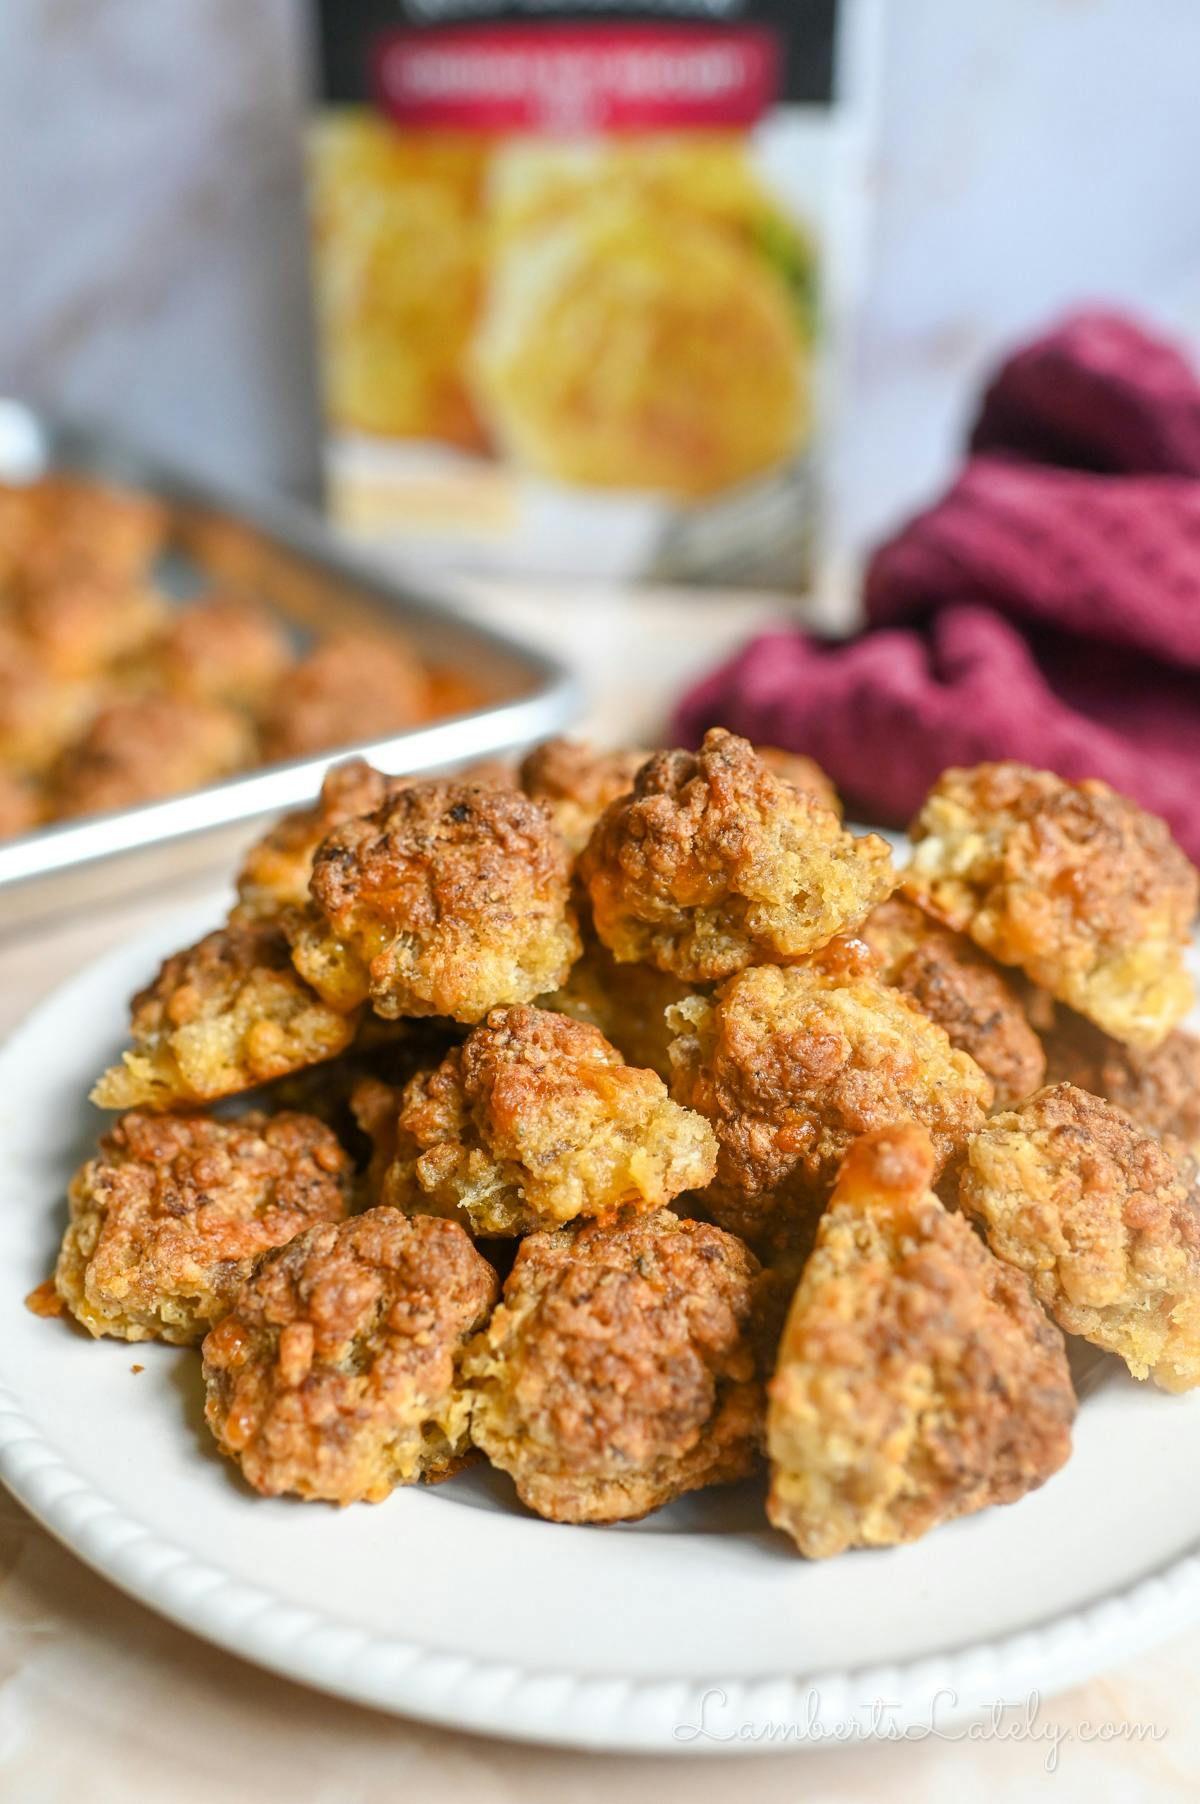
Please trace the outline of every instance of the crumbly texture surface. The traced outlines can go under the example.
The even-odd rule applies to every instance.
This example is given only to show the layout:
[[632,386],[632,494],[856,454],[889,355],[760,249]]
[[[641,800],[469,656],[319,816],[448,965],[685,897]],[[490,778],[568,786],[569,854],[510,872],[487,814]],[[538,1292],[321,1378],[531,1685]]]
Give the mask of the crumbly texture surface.
[[996,1106],[1007,1107],[1033,1092],[1044,1080],[1046,1063],[1043,1048],[1027,1018],[1018,993],[999,968],[962,935],[938,926],[917,905],[895,896],[876,908],[858,931],[878,960],[878,971],[884,982],[904,992],[923,1012],[945,1029],[952,1045],[969,1054],[992,1081]]
[[290,1494],[340,1504],[382,1500],[398,1485],[446,1477],[469,1452],[468,1409],[458,1374],[465,1340],[483,1325],[496,1297],[496,1275],[456,1224],[379,1207],[340,1225],[316,1225],[261,1262],[238,1294],[232,1310],[203,1342],[207,1421],[222,1451],[236,1460],[249,1484],[265,1495]]
[[992,1096],[990,1082],[968,1055],[952,1047],[944,1031],[904,996],[852,964],[846,970],[833,961],[805,966],[751,968],[723,985],[711,1000],[698,999],[674,1011],[681,1032],[672,1049],[674,1097],[711,1121],[719,1147],[716,1182],[697,1201],[715,1220],[754,1241],[800,1225],[825,1203],[844,1155],[859,1136],[880,1127],[915,1121],[929,1131],[939,1171],[981,1124]]
[[396,1155],[383,1181],[381,1200],[409,1211],[428,1211],[459,1219],[479,1236],[507,1236],[559,1225],[581,1215],[608,1219],[621,1210],[651,1211],[710,1181],[716,1165],[716,1141],[705,1119],[673,1102],[657,1074],[629,1066],[597,1029],[557,1013],[530,1007],[497,1009],[434,1069],[408,1083],[399,1114]]
[[620,964],[585,928],[583,955],[572,967],[562,987],[540,1000],[541,1005],[597,1028],[621,1052],[629,1064],[654,1071],[667,1082],[673,1072],[668,1049],[677,1035],[668,1018],[668,1011],[695,993],[695,986],[682,979],[645,965]]
[[1199,898],[1197,873],[1161,821],[1096,780],[1074,784],[1014,762],[947,770],[935,785],[911,829],[915,849],[904,887],[915,901],[1001,962],[1020,967],[1031,980],[1124,1043],[1150,1048],[1158,1044],[1191,1008],[1195,993],[1183,960]]
[[960,1189],[962,1207],[982,1224],[995,1254],[1029,1276],[1042,1303],[1066,1331],[1122,1357],[1136,1378],[1150,1378],[1167,1391],[1183,1391],[1200,1384],[1200,1204],[1194,1164],[1183,1155],[1179,1159],[1112,1105],[1063,1081],[1042,1090],[1016,1110],[997,1115],[970,1141]]
[[54,1285],[70,1312],[92,1333],[136,1341],[157,1338],[181,1344],[194,1344],[227,1309],[260,1254],[285,1243],[313,1221],[338,1221],[346,1214],[351,1190],[351,1163],[331,1131],[313,1118],[287,1111],[271,1117],[255,1113],[229,1123],[194,1114],[164,1116],[132,1112],[118,1120],[100,1142],[99,1152],[73,1178],[69,1192],[70,1220],[57,1263]]
[[328,835],[315,855],[311,885],[313,912],[296,933],[293,954],[298,970],[336,1007],[350,1007],[367,998],[384,1017],[444,1015],[473,1024],[496,1006],[531,1001],[561,984],[581,949],[570,897],[570,856],[542,808],[517,791],[444,781],[425,781],[399,790],[371,815],[348,821]]
[[599,820],[580,860],[580,875],[590,900],[597,935],[620,962],[643,962],[695,982],[719,980],[753,963],[784,962],[809,954],[860,922],[893,889],[896,880],[887,844],[875,835],[857,838],[844,831],[835,815],[768,769],[745,740],[713,728],[699,753],[660,752],[640,768],[631,794],[612,803]]
[[559,738],[546,741],[532,750],[520,765],[520,786],[529,797],[543,805],[574,855],[582,851],[599,817],[611,803],[631,791],[637,771],[651,754],[638,748],[601,751],[587,745]]
[[1075,1403],[1061,1336],[1033,1296],[1028,1279],[993,1256],[960,1216],[947,1212],[930,1190],[936,1160],[924,1131],[911,1124],[867,1135],[849,1153],[789,1312],[769,1393],[767,1434],[771,1476],[767,1515],[809,1557],[915,1540],[943,1521],[1020,1497],[1057,1471],[1069,1456]]
[[754,749],[759,759],[777,776],[808,795],[841,818],[843,811],[841,800],[831,778],[816,761],[806,755],[767,745],[756,745]]
[[148,648],[144,668],[170,692],[209,702],[224,702],[253,708],[277,683],[293,661],[290,640],[279,619],[262,605],[231,595],[218,594],[176,610],[159,638]]
[[328,832],[347,821],[374,811],[403,780],[386,777],[360,758],[333,765],[325,775],[316,804],[287,814],[252,845],[244,857],[237,879],[238,902],[233,917],[244,920],[282,918],[287,911],[307,906],[314,854]]
[[354,1037],[355,1018],[328,1007],[293,970],[287,938],[271,923],[230,924],[164,961],[154,982],[134,998],[131,1008],[131,1044],[120,1064],[109,1069],[96,1084],[91,1100],[106,1108],[170,1108],[232,1095],[332,1058],[347,1048]]
[[750,1335],[757,1263],[741,1242],[706,1223],[683,1221],[663,1211],[610,1226],[592,1223],[529,1236],[522,1242],[499,1308],[468,1356],[473,1437],[493,1464],[510,1474],[525,1505],[552,1521],[594,1522],[636,1519],[694,1488],[739,1479],[752,1470],[762,1444],[762,1394]]
[[150,695],[117,700],[100,709],[81,736],[63,754],[51,785],[57,812],[67,817],[123,808],[196,788],[231,774],[250,760],[253,748],[252,732],[243,714],[224,706],[179,696]]
[[346,633],[329,637],[281,679],[265,710],[262,728],[263,756],[281,761],[385,736],[416,724],[431,711],[427,676],[416,658],[397,638]]
[[1174,1029],[1158,1047],[1148,1050],[1125,1046],[1061,1005],[1043,1037],[1047,1062],[1047,1078],[1050,1083],[1069,1082],[1118,1106],[1155,1136],[1181,1141],[1194,1157],[1200,1158],[1200,1039],[1185,1030]]
[[85,574],[115,585],[141,576],[167,536],[167,508],[150,496],[61,473],[27,484],[0,484],[0,589],[11,595],[45,590]]

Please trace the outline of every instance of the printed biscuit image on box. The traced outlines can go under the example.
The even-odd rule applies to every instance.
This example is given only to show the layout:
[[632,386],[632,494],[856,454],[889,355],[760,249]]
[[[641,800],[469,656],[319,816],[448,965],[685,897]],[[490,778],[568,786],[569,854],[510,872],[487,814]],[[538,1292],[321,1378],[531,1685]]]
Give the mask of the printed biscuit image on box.
[[695,580],[768,581],[801,588],[810,578],[820,492],[817,471],[828,412],[837,193],[849,140],[835,81],[836,42],[847,9],[833,1],[678,0],[668,9],[479,4],[479,0],[336,4],[322,8],[325,102],[313,130],[312,181],[316,276],[323,345],[330,498],[337,519],[377,541],[439,562],[502,570]]

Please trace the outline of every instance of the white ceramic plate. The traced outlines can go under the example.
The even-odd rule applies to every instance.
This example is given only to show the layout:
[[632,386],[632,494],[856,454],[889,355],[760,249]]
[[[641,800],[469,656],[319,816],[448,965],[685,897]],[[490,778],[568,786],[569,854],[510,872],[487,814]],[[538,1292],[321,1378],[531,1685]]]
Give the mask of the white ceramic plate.
[[127,997],[165,951],[186,943],[220,916],[216,905],[164,920],[160,934],[105,958],[52,996],[0,1054],[0,1264],[7,1304],[0,1315],[0,1476],[29,1509],[84,1560],[154,1609],[241,1656],[336,1694],[437,1722],[541,1741],[615,1749],[747,1751],[952,1723],[980,1709],[1075,1682],[1200,1616],[1200,1546],[1195,1501],[1200,1455],[1200,1398],[1174,1399],[1140,1385],[1099,1355],[1085,1365],[1075,1455],[1065,1471],[1025,1501],[946,1526],[913,1547],[806,1564],[766,1527],[756,1486],[702,1494],[629,1528],[563,1528],[527,1516],[502,1478],[478,1468],[439,1488],[401,1491],[379,1507],[333,1508],[254,1498],[205,1437],[195,1352],[88,1340],[63,1322],[35,1319],[20,1300],[48,1272],[64,1219],[64,1181],[93,1141],[100,1119],[83,1099],[90,1081],[117,1050]]

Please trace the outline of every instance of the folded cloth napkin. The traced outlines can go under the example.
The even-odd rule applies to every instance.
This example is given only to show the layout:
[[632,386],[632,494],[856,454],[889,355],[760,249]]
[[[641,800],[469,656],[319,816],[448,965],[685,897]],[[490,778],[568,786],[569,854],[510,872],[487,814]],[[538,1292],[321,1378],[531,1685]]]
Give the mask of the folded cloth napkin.
[[972,437],[972,456],[948,493],[875,553],[864,584],[867,630],[851,641],[828,642],[791,628],[763,634],[687,694],[676,713],[675,731],[687,743],[717,723],[817,758],[862,818],[903,825],[944,767],[1012,756],[1072,778],[1099,776],[1165,818],[1192,857],[1200,860],[1200,384],[1180,355],[1117,316],[1087,313],[1011,357],[988,387]]

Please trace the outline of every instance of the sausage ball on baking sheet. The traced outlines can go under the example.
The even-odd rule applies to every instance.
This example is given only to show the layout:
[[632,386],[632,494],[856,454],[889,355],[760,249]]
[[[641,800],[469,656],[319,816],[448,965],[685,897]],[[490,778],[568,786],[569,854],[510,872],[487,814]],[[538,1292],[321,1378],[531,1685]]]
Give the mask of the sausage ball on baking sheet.
[[613,802],[600,819],[580,860],[580,877],[590,900],[596,933],[620,962],[644,962],[692,981],[718,980],[756,962],[782,963],[812,952],[862,920],[896,885],[889,849],[877,835],[857,839],[843,830],[835,815],[771,772],[745,740],[713,728],[699,753],[659,752],[640,768],[631,794]]
[[996,1106],[1007,1107],[1031,1093],[1045,1078],[1045,1055],[1017,994],[1000,969],[963,936],[940,927],[912,903],[894,896],[874,910],[857,931],[878,959],[878,973],[884,982],[906,994],[925,1014],[944,1028],[953,1046],[971,1055],[993,1083]]
[[696,993],[694,984],[645,965],[619,964],[585,927],[583,934],[583,952],[559,989],[539,999],[539,1005],[596,1027],[622,1054],[629,1064],[655,1072],[667,1082],[673,1073],[668,1051],[677,1033],[668,1019],[668,1010]]
[[557,737],[536,746],[520,765],[519,784],[527,795],[544,806],[573,853],[578,854],[586,844],[595,824],[609,804],[631,791],[636,773],[651,753],[637,748],[605,751]]
[[204,701],[250,706],[259,702],[293,663],[289,636],[280,619],[262,604],[232,595],[216,594],[175,609],[165,629],[147,648],[133,673],[173,693]]
[[433,1070],[413,1078],[405,1089],[398,1119],[396,1156],[382,1183],[381,1200],[411,1212],[430,1212],[460,1219],[476,1234],[502,1236],[557,1226],[578,1216],[609,1217],[624,1208],[651,1211],[708,1182],[715,1168],[716,1143],[706,1120],[672,1101],[656,1073],[630,1067],[595,1027],[531,1006],[497,1009]]
[[229,1096],[337,1056],[354,1038],[355,1019],[328,1007],[295,973],[285,935],[269,923],[228,925],[164,961],[153,983],[134,997],[131,1007],[131,1046],[120,1063],[101,1075],[91,1099],[105,1108],[168,1108]]
[[203,1343],[207,1421],[222,1451],[236,1460],[249,1484],[265,1495],[291,1494],[338,1504],[381,1501],[398,1485],[443,1478],[460,1466],[469,1451],[468,1406],[459,1375],[464,1342],[486,1322],[496,1296],[496,1276],[457,1224],[378,1207],[345,1223],[315,1225],[263,1259],[241,1288],[231,1311]]
[[561,984],[581,948],[570,902],[570,861],[567,848],[542,809],[519,792],[449,781],[423,781],[394,792],[373,814],[344,823],[327,836],[315,856],[311,886],[312,912],[295,934],[293,956],[298,970],[333,1006],[349,1008],[368,998],[383,1017],[445,1015],[466,1023],[478,1022],[495,1006],[529,1001]]
[[584,1223],[524,1239],[492,1321],[468,1354],[465,1370],[472,1387],[472,1436],[492,1464],[509,1473],[523,1502],[541,1516],[560,1522],[601,1522],[636,1519],[693,1489],[741,1478],[753,1469],[761,1447],[762,1391],[750,1338],[758,1264],[743,1243],[709,1224],[679,1220],[666,1210],[614,1224]]
[[17,773],[37,777],[47,772],[69,742],[79,734],[97,704],[95,686],[85,681],[66,681],[51,674],[30,646],[0,617],[0,763]]
[[178,696],[148,695],[116,700],[101,708],[81,736],[66,748],[54,774],[52,788],[58,814],[76,816],[125,808],[197,788],[229,775],[253,762],[253,735],[243,715],[224,706]]
[[342,1220],[350,1203],[351,1163],[332,1132],[323,1124],[299,1113],[249,1114],[236,1121],[217,1121],[201,1115],[163,1116],[132,1112],[119,1119],[101,1140],[98,1153],[73,1178],[69,1192],[70,1219],[54,1273],[56,1290],[74,1316],[95,1336],[107,1335],[134,1341],[156,1338],[180,1344],[195,1343],[228,1308],[255,1261],[266,1250],[283,1244],[315,1220]]
[[328,832],[347,821],[373,812],[403,780],[387,777],[357,757],[329,767],[315,803],[282,816],[245,854],[237,877],[238,902],[231,917],[238,920],[277,919],[289,909],[307,906],[314,854]]
[[16,591],[45,588],[84,574],[114,583],[131,582],[143,574],[164,543],[170,525],[167,507],[151,496],[60,471],[28,484],[0,484],[0,590]]
[[162,628],[169,615],[162,595],[146,585],[118,582],[86,574],[71,576],[47,588],[32,590],[16,598],[7,617],[45,668],[56,678],[69,680],[102,676],[123,660],[141,651]]
[[910,897],[950,927],[965,933],[1001,963],[1020,967],[1030,979],[1122,1042],[1149,1048],[1157,1045],[1191,1008],[1195,992],[1183,960],[1197,906],[1198,875],[1163,823],[1097,780],[1074,784],[1015,762],[947,770],[935,785],[911,828],[914,858],[902,881]]
[[428,684],[425,671],[413,652],[395,634],[386,636],[347,632],[328,637],[282,677],[265,707],[262,722],[263,755],[270,760],[288,760],[397,733],[428,717]]
[[970,1141],[960,1187],[961,1206],[982,1224],[994,1253],[1029,1276],[1039,1299],[1063,1329],[1123,1358],[1135,1378],[1150,1378],[1167,1391],[1182,1391],[1200,1384],[1200,1203],[1194,1166],[1180,1148],[1179,1160],[1113,1105],[1063,1082],[1039,1091],[1016,1110],[994,1116]]
[[1200,1039],[1185,1030],[1175,1029],[1155,1048],[1147,1050],[1123,1045],[1065,1007],[1053,1005],[1053,1023],[1042,1035],[1047,1061],[1047,1081],[1053,1084],[1065,1081],[1115,1104],[1157,1137],[1181,1141],[1195,1157],[1200,1157]]
[[33,782],[0,767],[0,839],[11,838],[33,830],[42,820],[42,806],[40,792]]
[[929,1130],[939,1171],[961,1148],[970,1132],[981,1125],[991,1098],[991,1084],[968,1054],[953,1049],[944,1031],[902,995],[867,973],[814,962],[810,965],[754,967],[731,979],[710,999],[697,998],[672,1012],[682,1030],[672,1050],[675,1100],[698,1111],[712,1124],[719,1145],[716,1182],[693,1202],[722,1224],[756,1242],[787,1226],[798,1229],[822,1207],[850,1144],[873,1128],[914,1120]]
[[991,1255],[962,1217],[948,1212],[930,1191],[937,1161],[925,1131],[911,1123],[864,1136],[849,1152],[787,1318],[769,1393],[766,1440],[772,1473],[767,1514],[809,1558],[915,1540],[942,1521],[1021,1497],[1057,1471],[1069,1456],[1075,1402],[1061,1335],[1036,1301],[1027,1279]]

